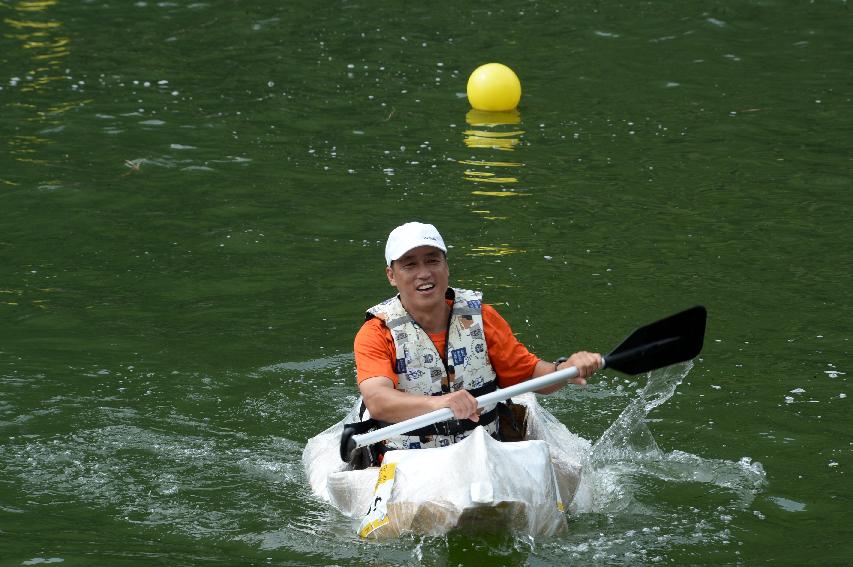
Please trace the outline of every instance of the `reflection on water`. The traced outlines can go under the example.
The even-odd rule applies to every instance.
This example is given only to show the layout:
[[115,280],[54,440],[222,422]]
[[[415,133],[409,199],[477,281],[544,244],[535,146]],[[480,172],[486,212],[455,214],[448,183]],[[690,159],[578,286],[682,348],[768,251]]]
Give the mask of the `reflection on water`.
[[[521,113],[516,109],[508,111],[486,111],[474,109],[470,109],[466,115],[466,122],[472,126],[493,128],[503,126],[521,124]],[[517,133],[522,134],[523,130]]]
[[[521,122],[520,113],[516,110],[501,112],[490,112],[471,109],[466,116],[466,123],[474,128],[464,131],[464,143],[469,148],[480,151],[498,150],[503,152],[513,151],[520,142],[520,138],[524,131],[513,127]],[[518,183],[518,178],[513,174],[507,174],[508,168],[516,168],[524,165],[515,161],[479,159],[460,160],[460,163],[473,167],[466,168],[464,175],[465,180],[480,183],[494,183],[501,184]],[[479,195],[492,196],[497,192],[474,192]],[[497,167],[499,172],[491,171]]]
[[502,198],[507,197],[512,197],[525,196],[529,194],[523,193],[511,191],[472,191],[472,195],[477,195]]
[[508,217],[502,216],[493,215],[491,210],[481,209],[477,209],[472,211],[474,213],[479,215],[483,215],[483,218],[487,220],[503,220]]
[[[4,39],[14,41],[20,49],[20,57],[10,57],[19,61],[22,66],[15,71],[15,75],[4,79],[8,80],[8,88],[32,95],[56,82],[68,80],[60,66],[70,54],[70,39],[65,33],[61,22],[48,15],[49,9],[57,5],[58,0],[20,1],[7,7],[15,13],[2,19],[8,30],[3,35]],[[50,160],[43,157],[45,147],[52,143],[51,137],[43,135],[46,131],[58,132],[63,128],[57,117],[69,110],[78,107],[86,101],[70,102],[37,102],[31,95],[22,100],[10,102],[4,110],[4,115],[15,117],[18,123],[37,123],[40,131],[36,133],[22,133],[7,138],[9,153],[16,162],[42,166],[50,164]],[[13,186],[19,184],[13,180],[0,178],[0,183]],[[59,182],[43,181],[40,186],[54,188]]]
[[525,164],[518,162],[502,162],[488,161],[466,160],[459,160],[459,163],[464,164],[477,166],[490,167],[521,167]]
[[513,183],[517,182],[517,178],[513,177],[497,177],[496,174],[488,172],[482,172],[470,170],[465,170],[466,180],[477,182],[496,183]]
[[[502,186],[518,183],[517,170],[525,165],[519,160],[495,159],[495,151],[504,152],[514,151],[519,144],[524,131],[517,127],[522,121],[518,110],[499,112],[493,112],[471,109],[466,116],[466,123],[472,127],[464,131],[464,142],[466,147],[476,151],[478,156],[459,161],[465,168],[463,178],[468,181],[480,184],[495,184]],[[509,218],[503,203],[492,202],[489,207],[481,207],[483,200],[475,201],[476,208],[471,211],[488,221],[503,221]],[[472,196],[491,200],[495,198],[501,199],[526,196],[527,193],[499,187],[489,190],[477,190],[471,191]],[[480,256],[498,256],[520,252],[521,250],[498,245],[474,247],[471,255]]]
[[523,249],[511,247],[505,244],[496,244],[498,245],[486,246],[476,246],[470,249],[472,250],[466,254],[472,256],[502,256],[524,252]]
[[516,137],[524,133],[521,131],[497,132],[492,132],[484,130],[465,130],[465,142],[468,147],[477,148],[488,148],[509,151],[513,150],[520,140]]

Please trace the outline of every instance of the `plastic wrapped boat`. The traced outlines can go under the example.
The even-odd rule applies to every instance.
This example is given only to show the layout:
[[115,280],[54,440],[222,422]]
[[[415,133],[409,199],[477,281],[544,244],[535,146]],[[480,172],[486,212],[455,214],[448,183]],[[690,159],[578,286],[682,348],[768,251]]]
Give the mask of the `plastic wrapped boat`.
[[[463,441],[451,447],[387,452],[382,467],[355,471],[340,458],[340,441],[345,423],[357,422],[359,402],[345,419],[310,440],[303,452],[303,462],[312,491],[320,498],[334,505],[344,514],[355,519],[362,517],[359,534],[366,537],[391,537],[406,532],[437,534],[459,527],[484,526],[491,530],[507,529],[533,536],[554,534],[566,528],[563,505],[571,502],[578,488],[582,464],[590,450],[590,443],[570,432],[538,404],[532,392],[578,376],[578,369],[573,366],[477,397],[479,407],[511,398],[526,407],[525,440],[513,443],[493,442],[480,427]],[[707,313],[704,307],[696,306],[637,329],[603,358],[603,367],[635,375],[692,359],[700,352],[703,344]],[[407,428],[422,418],[432,418],[427,414],[390,427]],[[366,432],[360,442],[375,439]],[[445,408],[436,412],[443,415],[451,412]]]
[[312,492],[348,517],[360,522],[357,532],[363,537],[380,538],[396,537],[403,533],[437,535],[456,529],[479,531],[507,531],[536,537],[554,535],[566,529],[564,507],[572,500],[580,479],[582,458],[589,452],[590,442],[571,432],[552,415],[538,404],[534,394],[523,394],[512,401],[526,407],[525,440],[516,442],[500,442],[493,439],[480,426],[465,440],[448,447],[386,452],[382,466],[353,471],[340,457],[340,440],[344,425],[358,420],[359,401],[344,419],[309,440],[303,452],[303,464]]

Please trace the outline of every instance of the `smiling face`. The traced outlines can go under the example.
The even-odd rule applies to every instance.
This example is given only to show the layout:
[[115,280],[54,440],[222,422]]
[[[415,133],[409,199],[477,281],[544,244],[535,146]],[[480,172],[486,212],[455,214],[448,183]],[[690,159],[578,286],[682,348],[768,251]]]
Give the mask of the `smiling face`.
[[409,251],[386,268],[386,274],[390,283],[398,289],[403,306],[411,313],[416,314],[427,313],[435,309],[440,309],[442,314],[446,306],[444,301],[449,279],[449,268],[444,253],[439,249],[429,246],[420,246]]

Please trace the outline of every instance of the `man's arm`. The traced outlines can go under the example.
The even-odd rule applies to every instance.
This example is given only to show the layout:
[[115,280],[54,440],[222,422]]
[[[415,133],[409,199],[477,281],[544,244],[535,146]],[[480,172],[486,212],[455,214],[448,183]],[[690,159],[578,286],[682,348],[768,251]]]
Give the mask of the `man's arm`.
[[392,380],[385,376],[375,376],[364,380],[359,383],[359,388],[365,404],[372,418],[388,422],[395,423],[445,407],[450,408],[456,419],[469,419],[475,422],[479,420],[476,400],[467,390],[462,390],[452,393],[439,396],[429,396],[409,394],[395,389]]
[[548,394],[559,390],[569,382],[582,385],[586,384],[586,379],[603,365],[600,354],[582,351],[575,353],[565,362],[559,365],[541,360],[530,352],[514,335],[507,321],[491,305],[483,305],[483,314],[485,334],[493,367],[498,374],[501,387],[506,387],[565,368],[576,366],[579,371],[579,376],[569,381],[550,386],[536,392],[542,394]]

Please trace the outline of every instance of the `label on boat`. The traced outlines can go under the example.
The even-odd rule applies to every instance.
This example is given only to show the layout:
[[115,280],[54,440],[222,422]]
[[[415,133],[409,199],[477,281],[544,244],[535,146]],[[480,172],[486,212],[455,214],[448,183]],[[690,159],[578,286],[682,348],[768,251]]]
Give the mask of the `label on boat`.
[[387,516],[387,503],[390,497],[394,482],[396,467],[396,463],[385,463],[380,468],[376,485],[374,491],[374,498],[370,507],[360,525],[358,533],[360,537],[366,537],[376,529],[390,522]]

